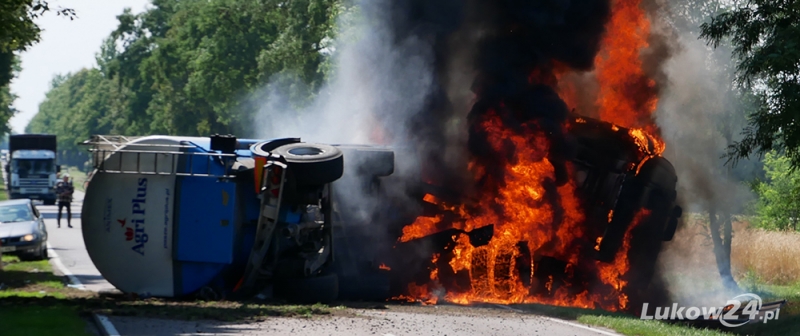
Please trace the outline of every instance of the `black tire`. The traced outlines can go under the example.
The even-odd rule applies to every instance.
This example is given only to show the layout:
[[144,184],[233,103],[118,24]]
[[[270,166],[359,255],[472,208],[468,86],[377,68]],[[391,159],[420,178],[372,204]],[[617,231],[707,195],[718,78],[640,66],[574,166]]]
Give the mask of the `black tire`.
[[56,200],[43,200],[43,204],[46,205],[54,205],[56,204]]
[[344,160],[342,152],[338,149],[329,145],[305,143],[295,143],[276,148],[272,153],[280,155],[285,158],[288,164],[291,174],[298,185],[322,185],[333,182],[342,177],[344,168]]
[[48,250],[45,244],[43,244],[40,252],[37,256],[36,259],[39,260],[47,260],[49,259],[49,255]]
[[45,245],[41,245],[37,251],[32,253],[21,253],[17,256],[19,257],[20,261],[35,261],[46,260],[48,257],[47,250]]
[[335,301],[338,297],[339,290],[338,277],[334,272],[330,274],[322,275],[311,277],[282,279],[278,279],[274,284],[273,292],[275,297],[292,302],[312,304],[315,303],[322,303],[326,304]]

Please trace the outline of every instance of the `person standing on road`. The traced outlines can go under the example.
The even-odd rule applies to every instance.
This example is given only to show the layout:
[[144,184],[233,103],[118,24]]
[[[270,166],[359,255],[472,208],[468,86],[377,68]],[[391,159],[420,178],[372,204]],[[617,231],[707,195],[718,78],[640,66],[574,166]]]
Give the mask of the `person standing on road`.
[[74,188],[71,181],[69,179],[69,174],[64,174],[61,181],[56,184],[56,193],[58,196],[58,213],[57,220],[58,228],[60,228],[60,223],[62,216],[62,209],[66,206],[67,216],[67,223],[69,228],[72,228],[71,223],[71,210],[70,205],[72,201],[72,197],[74,192]]

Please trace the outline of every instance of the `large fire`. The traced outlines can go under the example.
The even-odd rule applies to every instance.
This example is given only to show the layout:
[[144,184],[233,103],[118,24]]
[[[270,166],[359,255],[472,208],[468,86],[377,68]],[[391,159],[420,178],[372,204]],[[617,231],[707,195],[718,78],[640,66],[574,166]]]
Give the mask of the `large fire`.
[[[509,145],[514,148],[511,155],[498,162],[472,161],[469,168],[476,180],[481,180],[481,196],[475,205],[450,205],[431,195],[425,195],[425,201],[438,207],[441,211],[454,214],[455,219],[440,215],[418,217],[415,222],[405,227],[400,242],[406,242],[452,228],[467,232],[494,224],[494,235],[487,245],[474,247],[466,234],[452,235],[454,246],[446,258],[437,254],[432,256],[429,282],[409,284],[405,295],[398,298],[431,304],[441,300],[462,304],[477,302],[502,303],[536,303],[613,310],[625,310],[628,304],[625,275],[630,269],[628,258],[631,230],[650,214],[645,209],[638,212],[627,229],[623,243],[613,263],[604,263],[586,257],[585,250],[598,251],[602,239],[595,230],[586,229],[584,205],[576,193],[576,184],[572,181],[560,186],[555,185],[555,167],[548,157],[551,144],[546,135],[531,122],[513,130],[503,125],[499,112],[489,110],[476,122],[483,131],[490,146],[497,152],[508,152]],[[648,47],[649,23],[637,0],[618,0],[613,3],[601,51],[596,58],[594,75],[599,85],[595,100],[600,119],[613,123],[612,129],[629,128],[629,134],[642,153],[642,162],[663,152],[664,146],[650,115],[656,110],[657,99],[654,81],[646,76],[640,58],[641,51]],[[589,94],[579,91],[578,86],[561,80],[565,70],[556,65],[556,87],[562,99],[570,106],[579,96]],[[548,262],[543,256],[565,261],[564,269],[544,277],[535,270]],[[486,164],[501,165],[503,173],[502,180],[489,173]],[[529,76],[538,81],[539,74],[535,72]],[[590,275],[577,276],[576,269]],[[608,212],[608,222],[612,220],[614,212]],[[568,164],[567,169],[572,173],[575,168]]]

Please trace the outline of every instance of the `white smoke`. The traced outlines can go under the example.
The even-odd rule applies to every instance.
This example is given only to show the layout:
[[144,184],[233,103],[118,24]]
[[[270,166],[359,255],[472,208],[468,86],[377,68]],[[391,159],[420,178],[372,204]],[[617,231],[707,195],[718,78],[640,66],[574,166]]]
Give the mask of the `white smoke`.
[[[433,82],[433,55],[430,44],[412,37],[394,44],[394,36],[382,20],[381,3],[360,3],[360,11],[348,14],[341,20],[339,36],[332,51],[335,66],[332,77],[308,107],[298,109],[292,106],[288,99],[294,90],[303,89],[294,81],[287,81],[276,78],[267,85],[253,126],[256,130],[255,135],[261,138],[300,137],[309,142],[361,144],[375,144],[383,132],[399,135],[408,134],[404,120],[422,109]],[[381,125],[390,126],[392,129],[382,129]]]
[[[734,211],[753,196],[745,185],[735,182],[722,157],[731,140],[736,140],[744,124],[743,105],[734,92],[732,61],[728,50],[712,50],[704,42],[688,32],[678,32],[677,41],[679,47],[665,65],[664,70],[670,81],[660,98],[657,120],[667,145],[665,156],[674,164],[678,177],[678,194],[684,208],[683,224],[679,229],[673,241],[664,245],[660,261],[667,288],[675,300],[689,304],[721,304],[734,295],[725,291],[715,262],[713,247],[701,220],[708,221],[707,211],[713,204],[720,212],[724,208]],[[691,212],[699,212],[693,221]]]

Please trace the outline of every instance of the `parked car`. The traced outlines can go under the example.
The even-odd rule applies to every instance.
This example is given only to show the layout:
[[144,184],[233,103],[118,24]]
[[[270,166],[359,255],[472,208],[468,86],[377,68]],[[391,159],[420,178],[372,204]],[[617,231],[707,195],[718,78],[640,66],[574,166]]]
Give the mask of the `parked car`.
[[0,251],[4,254],[9,254],[16,255],[22,260],[43,260],[48,258],[48,254],[46,245],[48,236],[44,222],[42,217],[35,205],[28,199],[19,199],[0,202]]

